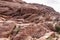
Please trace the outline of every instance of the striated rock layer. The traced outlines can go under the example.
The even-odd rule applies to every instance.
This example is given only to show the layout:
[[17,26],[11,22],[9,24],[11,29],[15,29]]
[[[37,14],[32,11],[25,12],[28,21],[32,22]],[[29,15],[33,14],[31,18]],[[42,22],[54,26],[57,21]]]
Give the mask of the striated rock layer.
[[[60,25],[60,14],[53,9],[53,8],[40,4],[31,3],[27,3],[21,0],[0,0],[0,38],[1,40],[6,40],[4,39],[8,40],[41,40],[42,36],[43,38],[46,33],[48,33],[52,32],[54,33],[51,33],[51,35],[55,33],[54,32],[56,32],[56,27],[59,26]],[[56,26],[56,25],[57,25],[58,26]],[[42,38],[42,40],[43,40],[43,39]],[[60,28],[60,27],[59,27],[59,28]],[[3,39],[2,39],[2,38],[3,38]]]

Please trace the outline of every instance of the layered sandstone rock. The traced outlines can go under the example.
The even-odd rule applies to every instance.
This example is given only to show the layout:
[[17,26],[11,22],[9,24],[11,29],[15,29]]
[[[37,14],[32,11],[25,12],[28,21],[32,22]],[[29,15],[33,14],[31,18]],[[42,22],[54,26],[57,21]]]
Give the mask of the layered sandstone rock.
[[[58,25],[59,26],[60,25],[60,14],[57,12],[52,8],[45,5],[42,5],[43,4],[27,3],[21,0],[0,0],[0,38],[7,38],[6,40],[41,40],[43,37],[45,37],[47,34],[51,34],[49,36],[53,35],[56,30],[56,28],[57,26],[56,25]],[[1,39],[4,40],[4,39]],[[48,33],[46,34],[46,33]],[[46,34],[46,35],[45,34]]]

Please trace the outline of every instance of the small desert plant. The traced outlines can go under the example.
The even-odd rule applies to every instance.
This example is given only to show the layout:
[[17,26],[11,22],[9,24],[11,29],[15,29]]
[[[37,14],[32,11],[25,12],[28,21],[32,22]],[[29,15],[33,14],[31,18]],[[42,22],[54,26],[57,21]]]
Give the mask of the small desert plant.
[[58,32],[60,35],[60,26],[58,25],[55,26],[56,32]]

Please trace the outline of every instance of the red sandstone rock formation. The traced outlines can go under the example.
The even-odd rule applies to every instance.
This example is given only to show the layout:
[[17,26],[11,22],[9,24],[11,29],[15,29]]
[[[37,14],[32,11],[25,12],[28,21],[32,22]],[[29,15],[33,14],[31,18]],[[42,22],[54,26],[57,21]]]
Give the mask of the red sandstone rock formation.
[[[22,0],[0,0],[0,38],[7,38],[6,40],[39,40],[41,37],[44,37],[44,36],[47,33],[53,32],[54,33],[56,30],[55,26],[58,24],[60,25],[59,21],[60,22],[60,14],[53,9],[54,9],[45,5],[42,5],[43,4],[27,3],[22,1]],[[1,39],[4,40],[4,39]],[[8,39],[8,38],[10,38]],[[36,38],[36,39],[35,39]]]

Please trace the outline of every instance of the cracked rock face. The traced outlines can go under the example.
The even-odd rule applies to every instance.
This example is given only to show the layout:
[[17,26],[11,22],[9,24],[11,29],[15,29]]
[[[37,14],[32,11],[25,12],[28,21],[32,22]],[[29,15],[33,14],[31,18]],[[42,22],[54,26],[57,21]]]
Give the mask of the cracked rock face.
[[[56,30],[56,27],[60,25],[60,14],[57,12],[52,8],[45,5],[32,3],[27,3],[21,0],[0,0],[0,39],[2,40],[6,40],[4,39],[9,40],[41,40],[43,37],[44,39],[45,40],[45,38],[46,38],[52,35],[53,35]],[[44,37],[48,34],[50,34],[50,35],[46,37]]]

